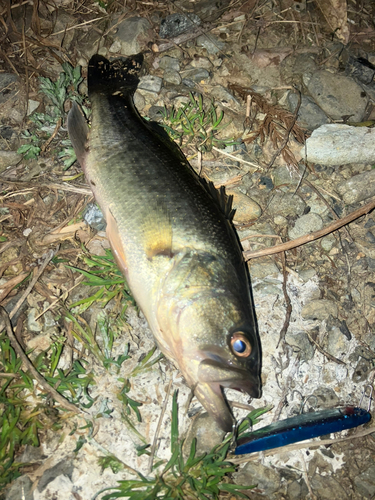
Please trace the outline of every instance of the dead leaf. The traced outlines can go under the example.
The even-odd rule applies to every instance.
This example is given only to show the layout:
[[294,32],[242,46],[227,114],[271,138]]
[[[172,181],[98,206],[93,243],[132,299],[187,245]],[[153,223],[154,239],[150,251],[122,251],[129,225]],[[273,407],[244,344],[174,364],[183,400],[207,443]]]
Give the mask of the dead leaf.
[[316,0],[316,2],[330,28],[335,34],[345,45],[348,43],[350,35],[349,27],[347,21],[347,0]]
[[277,66],[288,56],[292,53],[293,49],[290,47],[280,47],[282,48],[264,49],[257,49],[252,56],[252,59],[258,67],[263,68],[269,66]]

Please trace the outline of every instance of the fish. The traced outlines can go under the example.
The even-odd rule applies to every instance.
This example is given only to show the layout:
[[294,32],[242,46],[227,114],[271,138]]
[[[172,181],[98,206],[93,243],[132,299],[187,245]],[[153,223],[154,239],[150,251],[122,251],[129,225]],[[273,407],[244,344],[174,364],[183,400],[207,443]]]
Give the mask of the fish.
[[127,58],[110,61],[99,55],[94,55],[88,63],[88,93],[92,108],[90,129],[79,107],[74,102],[67,119],[68,132],[78,160],[107,224],[107,234],[113,253],[135,299],[147,320],[159,348],[178,368],[196,397],[222,430],[229,432],[233,429],[234,419],[223,392],[225,388],[237,389],[257,399],[261,394],[261,347],[249,275],[240,244],[232,223],[233,211],[223,189],[219,190],[197,175],[180,149],[160,126],[148,122],[141,117],[134,104],[133,96],[138,85],[143,63],[143,54],[138,54]]

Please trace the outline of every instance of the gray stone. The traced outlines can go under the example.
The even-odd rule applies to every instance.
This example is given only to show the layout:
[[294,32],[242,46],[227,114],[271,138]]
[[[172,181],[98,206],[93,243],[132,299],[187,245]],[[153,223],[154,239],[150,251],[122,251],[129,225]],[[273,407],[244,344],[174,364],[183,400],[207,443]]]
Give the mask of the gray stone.
[[239,472],[234,474],[234,483],[240,485],[257,485],[257,490],[262,490],[262,493],[267,497],[277,491],[280,487],[280,477],[278,473],[272,469],[256,462],[249,462]]
[[315,299],[317,300],[312,300],[303,306],[301,313],[302,318],[306,320],[327,320],[331,314],[334,318],[338,316],[338,307],[336,303],[330,300],[324,299]]
[[289,229],[288,234],[291,239],[295,239],[305,235],[322,229],[323,225],[323,221],[321,217],[317,214],[313,213],[309,213],[304,215],[297,219],[293,228]]
[[335,236],[331,235],[329,235],[324,237],[320,240],[320,244],[321,246],[324,251],[329,252],[335,244],[336,243],[336,239]]
[[299,480],[301,481],[294,481],[287,485],[287,492],[289,500],[300,500],[306,498],[308,498],[308,489],[306,484],[304,480]]
[[25,475],[18,478],[14,481],[7,494],[4,500],[33,500],[32,482],[28,476]]
[[14,151],[0,151],[0,174],[4,171],[9,167],[11,167],[16,165],[22,160],[23,156],[19,154]]
[[260,282],[261,283],[256,284],[253,288],[254,291],[261,296],[270,295],[278,295],[282,292],[281,288],[281,284],[279,281],[273,280],[272,282],[269,280],[265,279]]
[[270,215],[280,215],[285,217],[289,216],[302,215],[305,208],[305,203],[298,195],[294,195],[290,193],[276,192],[272,198],[270,202],[268,207],[268,211]]
[[350,121],[362,121],[368,102],[368,98],[361,87],[355,81],[348,77],[343,75],[334,74],[327,71],[318,71],[314,73],[306,84],[309,92],[315,101],[326,114],[333,120],[340,120],[344,117],[350,117]]
[[208,58],[204,57],[201,57],[197,56],[199,57],[194,57],[192,61],[190,62],[189,67],[199,68],[203,68],[208,70],[212,69],[213,65],[213,64]]
[[259,218],[262,212],[260,206],[254,201],[246,195],[240,192],[232,190],[226,190],[227,194],[233,196],[233,208],[236,210],[234,216],[234,220],[239,223],[244,223]]
[[297,185],[300,180],[301,176],[294,171],[295,170],[291,171],[284,166],[272,169],[271,174],[273,180],[274,186],[287,185]]
[[[326,124],[315,130],[306,142],[306,156],[308,161],[315,163],[321,163],[327,165],[342,165],[352,163],[367,163],[375,161],[375,129],[366,127],[354,127],[342,124]],[[300,151],[302,156],[305,156],[305,147]]]
[[213,447],[221,443],[225,434],[225,432],[221,430],[215,422],[213,418],[206,413],[202,413],[194,419],[188,431],[184,444],[184,455],[189,456],[192,442],[195,437],[197,439],[196,448],[196,457],[211,451]]
[[312,268],[307,268],[309,269],[302,269],[298,271],[298,275],[300,279],[306,282],[313,278],[315,275],[316,277],[316,270]]
[[354,78],[364,84],[370,84],[373,80],[375,73],[374,67],[372,67],[368,64],[364,64],[361,59],[354,57],[350,55],[347,62],[345,70],[345,74]]
[[263,279],[268,276],[274,275],[278,275],[279,271],[276,265],[273,261],[260,261],[260,259],[249,260],[249,268],[252,279],[253,278]]
[[198,47],[202,47],[206,49],[209,54],[216,54],[224,50],[225,48],[225,43],[221,41],[217,38],[214,36],[210,34],[204,34],[206,35],[201,35],[196,39],[196,43]]
[[339,358],[347,352],[349,347],[349,341],[337,327],[333,327],[328,334],[326,341],[326,349],[328,353],[338,358]]
[[4,103],[14,96],[15,96],[19,82],[19,78],[14,74],[4,73],[0,73],[0,104]]
[[213,87],[210,93],[210,96],[219,101],[225,105],[232,108],[238,109],[242,108],[242,104],[240,104],[238,100],[226,89],[223,86],[220,85]]
[[368,498],[372,498],[375,493],[375,465],[371,465],[370,467],[354,478],[354,484],[357,490],[363,497]]
[[310,342],[306,333],[305,332],[291,333],[288,331],[285,339],[287,343],[291,346],[295,347],[295,349],[299,354],[300,359],[304,361],[308,361],[312,359],[314,355],[315,349],[313,345]]
[[339,399],[336,394],[331,388],[322,386],[314,390],[313,394],[317,399],[316,406],[323,409],[327,408],[331,408],[337,405],[339,401]]
[[181,72],[185,82],[185,79],[190,80],[196,83],[206,83],[208,82],[210,78],[210,74],[206,69],[202,68],[195,68]]
[[106,222],[103,214],[101,210],[96,203],[89,203],[86,207],[83,213],[83,218],[86,223],[95,230],[100,231],[105,230],[106,226]]
[[180,75],[177,71],[170,69],[165,69],[163,76],[163,78],[164,82],[175,85],[179,85],[182,81],[182,79]]
[[289,225],[288,224],[288,220],[285,217],[280,215],[276,215],[273,220],[276,225],[285,226]]
[[368,377],[369,373],[372,368],[372,363],[364,358],[362,357],[361,357],[358,362],[356,366],[353,374],[352,377],[353,382],[358,383],[360,383],[366,381]]
[[159,36],[164,39],[172,38],[190,30],[194,30],[198,26],[201,24],[201,20],[197,15],[189,13],[188,16],[182,13],[175,13],[168,16],[162,20],[160,25]]
[[159,67],[162,69],[167,70],[165,69],[173,70],[179,72],[180,70],[180,65],[179,60],[173,57],[168,56],[164,56],[160,59],[159,63]]
[[[338,185],[337,189],[343,200],[347,204],[354,204],[367,199],[375,195],[375,169],[373,169],[354,176]],[[375,135],[374,138],[375,141]]]
[[68,460],[62,460],[52,467],[44,472],[38,483],[38,487],[37,488],[39,492],[43,491],[47,486],[47,485],[53,481],[58,477],[62,475],[69,477],[70,480],[73,473],[74,467],[72,461]]
[[29,99],[28,102],[27,114],[28,116],[30,115],[39,107],[40,103],[39,101],[34,101],[36,100]]
[[315,493],[320,500],[325,500],[340,499],[344,500],[350,498],[347,492],[334,477],[328,475],[324,476],[317,474],[315,474],[311,480],[311,485],[314,495]]
[[[328,118],[321,108],[315,103],[313,99],[302,94],[300,107],[298,113],[297,121],[300,126],[309,130],[314,130],[324,124],[328,123]],[[296,108],[298,101],[298,97],[296,93],[290,91],[287,96],[287,100],[290,111],[294,112]]]
[[140,78],[140,82],[138,86],[139,91],[140,90],[145,90],[150,92],[159,93],[161,89],[162,85],[162,78],[152,75],[147,75]]
[[140,17],[133,17],[124,20],[117,26],[117,31],[113,37],[114,42],[108,51],[113,52],[119,52],[126,56],[137,54],[143,50],[152,37],[151,25],[147,19]]

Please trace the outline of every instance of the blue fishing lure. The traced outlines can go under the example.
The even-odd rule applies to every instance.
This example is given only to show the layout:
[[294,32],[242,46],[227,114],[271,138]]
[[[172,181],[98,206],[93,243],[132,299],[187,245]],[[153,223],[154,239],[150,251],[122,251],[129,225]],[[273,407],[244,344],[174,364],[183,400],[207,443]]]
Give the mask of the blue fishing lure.
[[371,415],[368,411],[359,407],[348,406],[337,408],[329,409],[302,414],[288,419],[276,422],[247,434],[238,439],[234,454],[236,455],[247,454],[284,446],[301,441],[344,430],[356,427],[370,421]]

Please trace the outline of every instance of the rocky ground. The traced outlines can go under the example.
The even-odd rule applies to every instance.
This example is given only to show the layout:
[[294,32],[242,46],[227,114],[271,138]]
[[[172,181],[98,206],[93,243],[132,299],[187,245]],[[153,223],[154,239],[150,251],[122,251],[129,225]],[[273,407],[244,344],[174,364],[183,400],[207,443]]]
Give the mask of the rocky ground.
[[[100,217],[89,207],[93,199],[76,162],[66,169],[65,120],[72,98],[87,108],[85,80],[74,74],[68,83],[39,92],[46,81],[57,82],[64,62],[82,66],[84,78],[89,57],[97,52],[109,58],[145,51],[146,68],[134,99],[141,115],[178,129],[174,113],[163,120],[164,106],[170,111],[190,101],[189,94],[202,96],[208,110],[212,98],[217,113],[224,111],[223,128],[203,139],[198,132],[175,134],[196,171],[234,196],[234,222],[248,260],[263,352],[263,396],[257,401],[231,390],[227,394],[239,419],[254,408],[273,407],[262,418],[262,425],[298,414],[304,401],[304,410],[332,408],[344,404],[358,404],[365,387],[374,382],[375,372],[375,220],[372,211],[375,193],[375,111],[375,11],[372,1],[320,2],[273,1],[127,2],[19,2],[3,9],[0,85],[0,303],[11,316],[15,336],[45,376],[52,373],[42,367],[61,346],[57,367],[72,374],[75,360],[82,360],[81,380],[87,379],[88,392],[69,385],[73,400],[85,412],[78,415],[55,413],[42,387],[36,383],[22,404],[39,422],[39,447],[16,438],[16,461],[25,464],[0,493],[2,499],[50,500],[104,498],[98,492],[134,475],[124,464],[148,476],[150,456],[139,453],[139,447],[156,442],[154,461],[169,460],[172,393],[178,389],[180,435],[190,442],[197,435],[199,451],[207,451],[224,438],[193,398],[177,369],[154,349],[153,338],[140,311],[117,290],[112,301],[101,296],[87,304],[83,301],[101,288],[87,287],[76,268],[92,270],[94,255],[103,255],[108,246]],[[280,449],[230,460],[239,467],[227,480],[238,485],[257,485],[244,493],[253,499],[367,499],[375,497],[375,434],[371,425]],[[283,253],[270,255],[269,247],[320,231],[364,206],[362,213],[346,226]],[[1,339],[2,380],[10,380],[11,372],[4,331]],[[7,409],[6,384],[1,383],[2,434]],[[100,457],[113,457],[121,467],[104,467]],[[108,326],[115,333],[112,347],[108,342]],[[123,363],[106,363],[124,355]]]

